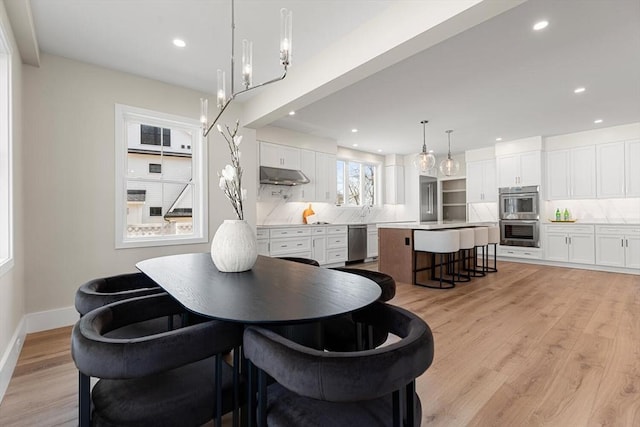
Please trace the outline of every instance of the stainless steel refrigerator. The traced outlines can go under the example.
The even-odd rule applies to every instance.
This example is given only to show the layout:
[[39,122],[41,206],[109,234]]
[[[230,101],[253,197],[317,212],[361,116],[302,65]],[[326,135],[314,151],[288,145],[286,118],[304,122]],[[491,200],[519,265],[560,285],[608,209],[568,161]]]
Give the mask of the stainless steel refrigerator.
[[437,188],[437,179],[432,177],[424,176],[420,176],[420,193],[420,222],[434,221],[438,221],[438,206],[437,199],[438,195]]

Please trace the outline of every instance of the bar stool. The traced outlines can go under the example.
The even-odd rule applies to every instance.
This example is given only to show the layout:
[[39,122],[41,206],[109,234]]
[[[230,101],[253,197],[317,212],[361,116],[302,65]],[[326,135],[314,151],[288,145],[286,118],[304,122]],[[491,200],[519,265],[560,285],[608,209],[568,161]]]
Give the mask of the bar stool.
[[[473,228],[463,228],[457,230],[459,234],[460,247],[458,265],[458,282],[469,282],[471,279],[470,271],[464,268],[465,264],[471,257],[475,244],[475,233]],[[465,270],[468,274],[462,275],[461,270]]]
[[[460,240],[458,231],[454,230],[441,230],[437,231],[419,230],[414,230],[414,259],[413,284],[430,288],[441,289],[449,289],[455,287],[455,254],[460,250]],[[430,279],[436,281],[435,271],[438,266],[439,268],[438,286],[417,282],[417,272],[431,269]],[[431,262],[429,267],[421,268],[417,268],[417,252],[426,252],[431,254]],[[446,268],[450,275],[450,278],[444,278],[443,270]],[[436,253],[440,255],[440,262],[436,265],[435,258]]]
[[[481,277],[485,276],[487,271],[486,269],[488,262],[484,261],[488,254],[488,227],[473,227],[474,235],[473,263],[473,267],[466,268],[470,273],[471,277]],[[482,249],[482,264],[478,267],[478,255],[479,249]]]
[[[494,261],[493,266],[487,265],[487,272],[497,272],[497,246],[500,242],[500,228],[497,226],[489,226],[488,229],[488,244],[493,246],[494,257]],[[488,254],[487,256],[487,263],[488,265]]]

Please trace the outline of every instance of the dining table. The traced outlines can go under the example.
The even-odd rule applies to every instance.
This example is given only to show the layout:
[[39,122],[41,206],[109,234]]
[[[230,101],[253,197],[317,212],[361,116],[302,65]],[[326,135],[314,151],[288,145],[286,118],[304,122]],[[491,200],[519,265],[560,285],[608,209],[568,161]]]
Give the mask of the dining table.
[[[190,312],[213,319],[268,327],[304,345],[312,345],[322,348],[322,324],[320,320],[352,312],[369,305],[380,298],[381,289],[375,282],[359,275],[266,256],[258,256],[255,264],[250,270],[242,272],[222,272],[217,269],[209,253],[190,253],[153,258],[137,262],[136,267],[160,286]],[[243,425],[254,425],[255,391],[252,370],[248,368],[249,376],[247,387],[249,407]],[[238,355],[234,352],[234,366],[240,367],[246,364],[246,360],[241,362]],[[233,426],[238,424],[237,407],[233,417]],[[234,368],[234,383],[236,374],[240,371]],[[216,423],[220,425],[218,413]],[[265,386],[258,384],[258,388]]]

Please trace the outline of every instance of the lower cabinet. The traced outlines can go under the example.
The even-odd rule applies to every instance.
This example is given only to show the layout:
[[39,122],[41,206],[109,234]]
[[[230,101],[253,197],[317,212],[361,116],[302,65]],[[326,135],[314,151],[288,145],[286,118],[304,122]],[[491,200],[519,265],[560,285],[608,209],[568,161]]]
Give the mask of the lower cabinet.
[[561,225],[547,224],[545,227],[545,260],[585,264],[595,264],[595,248],[594,227],[591,225]]
[[327,242],[326,231],[326,227],[322,226],[313,226],[311,233],[311,240],[312,254],[311,258],[317,261],[321,266],[327,262],[326,252]]
[[367,224],[367,258],[372,258],[378,256],[378,230],[376,224]]
[[259,255],[275,257],[300,257],[314,259],[321,265],[334,264],[343,264],[347,260],[348,242],[348,231],[347,226],[308,225],[297,227],[257,228],[257,243]]
[[640,269],[640,227],[636,226],[606,226],[596,226],[596,264],[606,266]]
[[326,226],[327,239],[326,264],[343,263],[347,261],[348,251],[348,229],[346,225],[342,226],[330,226]]

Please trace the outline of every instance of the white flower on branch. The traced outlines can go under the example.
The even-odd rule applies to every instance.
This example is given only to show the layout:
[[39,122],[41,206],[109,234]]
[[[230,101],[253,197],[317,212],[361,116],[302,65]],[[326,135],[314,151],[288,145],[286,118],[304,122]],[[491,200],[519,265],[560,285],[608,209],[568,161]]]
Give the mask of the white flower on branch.
[[221,173],[223,178],[228,181],[232,181],[235,179],[236,175],[236,170],[233,166],[229,165],[226,165],[224,169],[223,169]]

